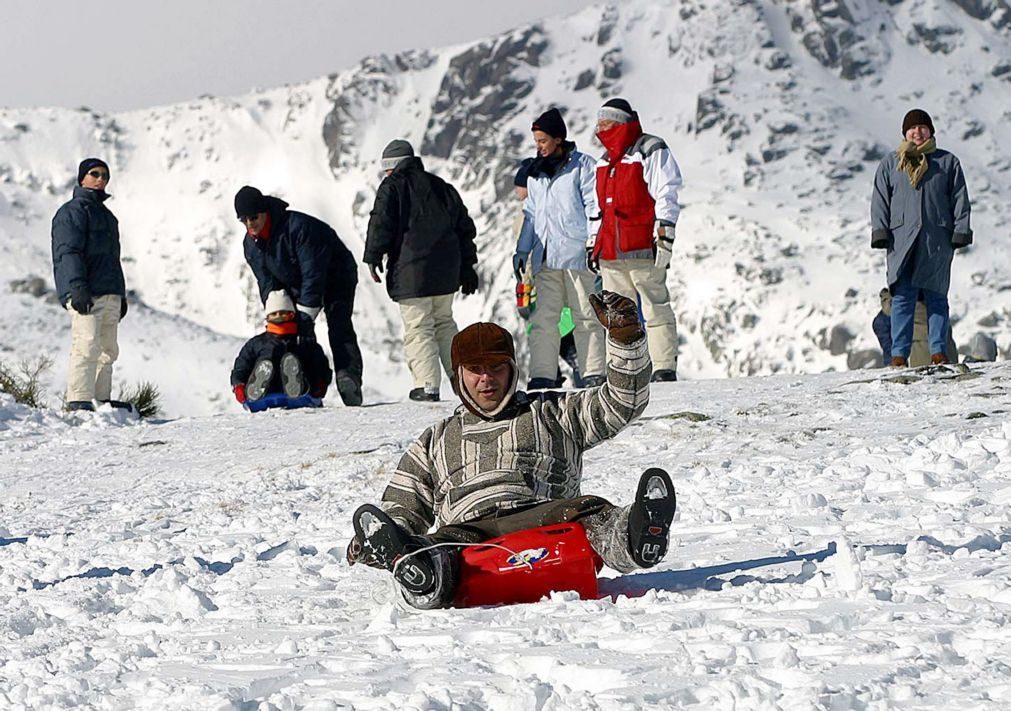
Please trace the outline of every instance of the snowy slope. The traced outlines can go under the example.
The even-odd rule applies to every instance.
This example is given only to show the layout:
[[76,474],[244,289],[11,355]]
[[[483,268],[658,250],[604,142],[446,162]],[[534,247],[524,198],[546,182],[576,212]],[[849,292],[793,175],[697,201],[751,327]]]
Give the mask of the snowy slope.
[[[6,282],[34,274],[50,281],[49,218],[70,192],[77,159],[86,154],[102,154],[113,164],[112,207],[121,220],[128,282],[151,315],[132,324],[138,337],[152,323],[173,323],[204,363],[171,412],[218,412],[235,405],[222,396],[230,357],[208,331],[243,338],[257,331],[258,306],[231,205],[235,189],[250,182],[333,224],[355,255],[359,255],[378,177],[378,154],[390,138],[406,136],[420,149],[429,167],[458,184],[478,224],[483,289],[456,306],[461,323],[490,317],[518,326],[511,300],[510,180],[519,158],[532,153],[529,121],[550,104],[563,107],[572,137],[591,154],[600,151],[591,134],[596,109],[605,97],[624,94],[639,109],[645,128],[668,139],[687,177],[675,262],[669,278],[681,326],[681,376],[691,378],[835,370],[864,366],[875,357],[870,323],[884,278],[883,254],[869,249],[868,203],[874,167],[898,142],[900,117],[915,104],[932,112],[940,145],[961,156],[973,201],[976,245],[956,257],[951,295],[955,339],[963,345],[980,329],[996,338],[1006,354],[1011,335],[1008,196],[1011,161],[1001,147],[1011,125],[1007,108],[1011,76],[1011,12],[1005,0],[911,0],[883,3],[866,0],[634,0],[587,10],[466,45],[364,59],[358,66],[300,85],[226,99],[207,97],[183,104],[113,115],[50,109],[0,110],[0,349],[11,358],[58,349],[65,315],[9,293]],[[363,270],[355,320],[367,358],[366,398],[402,399],[408,387],[396,309]],[[134,379],[186,380],[172,350],[147,349],[125,340],[122,372]],[[59,392],[66,365],[58,362],[51,389]]]
[[[604,599],[581,601],[564,592],[535,605],[419,613],[400,609],[391,600],[388,575],[343,562],[351,512],[362,502],[376,500],[405,446],[427,424],[451,411],[452,404],[401,404],[137,423],[114,411],[76,417],[0,401],[0,707],[14,709],[581,709],[1002,708],[1011,690],[1011,563],[1011,431],[1007,364],[930,374],[881,370],[808,376],[786,375],[659,385],[644,416],[612,441],[587,453],[583,490],[626,503],[645,466],[669,468],[680,497],[669,558],[653,571],[625,577],[605,570]],[[800,562],[792,553],[812,553],[815,560]]]

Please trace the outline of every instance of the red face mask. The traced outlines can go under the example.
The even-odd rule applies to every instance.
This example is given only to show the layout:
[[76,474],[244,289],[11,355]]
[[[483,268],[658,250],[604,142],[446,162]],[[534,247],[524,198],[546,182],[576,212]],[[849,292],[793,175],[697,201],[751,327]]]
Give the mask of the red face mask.
[[598,138],[606,149],[611,162],[619,160],[626,150],[630,146],[637,140],[642,133],[641,125],[637,117],[628,122],[614,126],[606,131],[597,133]]

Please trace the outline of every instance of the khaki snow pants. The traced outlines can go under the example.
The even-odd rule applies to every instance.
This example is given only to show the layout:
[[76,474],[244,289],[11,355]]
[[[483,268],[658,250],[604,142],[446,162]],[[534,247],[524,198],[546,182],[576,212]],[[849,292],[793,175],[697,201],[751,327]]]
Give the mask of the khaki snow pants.
[[402,299],[399,304],[404,326],[404,346],[409,368],[415,387],[431,388],[437,391],[441,382],[441,369],[451,375],[451,346],[453,338],[458,331],[452,312],[453,294],[439,296]]
[[529,379],[540,378],[555,380],[558,368],[560,335],[558,325],[563,306],[569,305],[574,326],[573,336],[577,351],[581,376],[605,374],[605,332],[596,317],[587,297],[594,291],[595,275],[588,271],[550,269],[545,267],[532,277],[536,292],[536,306],[530,318],[531,326],[529,336],[530,360]]
[[604,289],[618,293],[634,300],[641,296],[641,307],[646,323],[647,342],[654,372],[662,369],[677,370],[678,337],[676,319],[670,304],[670,294],[666,284],[667,270],[655,267],[652,260],[638,259],[600,261]]
[[115,295],[106,295],[95,298],[91,314],[82,315],[68,307],[71,317],[71,330],[72,340],[69,359],[68,380],[66,395],[67,402],[111,399],[113,363],[118,359],[119,351],[117,340],[122,301],[122,297]]

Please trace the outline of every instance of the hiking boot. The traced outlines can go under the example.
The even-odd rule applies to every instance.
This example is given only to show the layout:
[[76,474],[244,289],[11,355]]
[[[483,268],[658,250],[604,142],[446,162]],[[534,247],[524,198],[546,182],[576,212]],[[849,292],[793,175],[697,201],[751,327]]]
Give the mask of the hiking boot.
[[337,373],[336,382],[338,392],[345,406],[354,407],[361,406],[363,399],[360,382],[350,375],[343,372]]
[[931,365],[941,365],[950,364],[950,361],[945,353],[935,353],[931,355]]
[[419,547],[412,537],[390,518],[388,514],[372,504],[364,504],[356,510],[353,516],[353,525],[356,537],[362,548],[361,556],[369,558],[378,565],[393,572],[395,580],[409,592],[416,595],[424,595],[433,591],[437,583],[432,558],[427,551],[413,554]]
[[908,361],[906,357],[902,356],[893,356],[889,365],[889,367],[894,368],[904,368],[908,366]]
[[672,369],[658,369],[653,372],[650,381],[653,382],[676,382],[677,378],[676,371]]
[[629,543],[629,551],[636,564],[643,568],[653,567],[662,560],[668,549],[670,524],[673,520],[676,509],[676,497],[673,485],[667,472],[658,468],[648,468],[641,476],[634,501],[630,509],[628,525]]
[[255,365],[246,386],[246,398],[250,401],[261,400],[266,393],[273,379],[274,373],[274,366],[272,361],[265,359],[261,359]]
[[111,400],[99,400],[100,404],[107,404],[116,409],[126,410],[132,413],[136,411],[132,403],[124,401],[109,399]]
[[95,411],[95,407],[92,401],[70,401],[65,404],[65,410],[69,412],[80,411]]
[[297,356],[292,353],[285,353],[282,357],[280,361],[282,389],[285,394],[290,398],[298,398],[308,392],[305,379],[302,365]]
[[440,401],[440,397],[438,393],[429,392],[423,387],[413,388],[409,393],[409,399],[414,401],[423,402],[436,402]]
[[602,375],[588,375],[583,378],[583,387],[585,388],[598,387],[602,385],[606,382],[606,376]]
[[552,389],[558,387],[555,379],[539,377],[540,378],[533,378],[529,380],[526,389],[529,390]]

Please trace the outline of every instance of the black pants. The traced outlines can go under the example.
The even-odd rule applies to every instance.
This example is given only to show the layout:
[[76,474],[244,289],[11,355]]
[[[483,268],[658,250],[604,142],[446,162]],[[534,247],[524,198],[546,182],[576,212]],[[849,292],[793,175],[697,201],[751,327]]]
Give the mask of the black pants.
[[363,362],[352,320],[357,281],[345,280],[331,280],[333,287],[328,286],[324,307],[328,328],[328,338],[333,356],[334,373],[337,379],[342,375],[349,376],[360,387],[362,380]]

